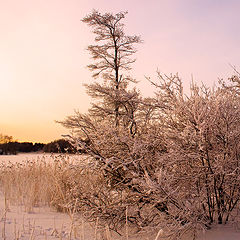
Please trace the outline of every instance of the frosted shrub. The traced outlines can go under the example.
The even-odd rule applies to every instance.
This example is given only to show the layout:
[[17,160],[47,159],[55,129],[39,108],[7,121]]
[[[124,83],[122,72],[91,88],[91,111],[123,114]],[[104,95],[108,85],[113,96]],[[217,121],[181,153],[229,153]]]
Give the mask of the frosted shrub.
[[[136,52],[134,45],[142,41],[136,36],[126,36],[124,32],[124,26],[121,21],[125,18],[126,13],[119,13],[115,15],[108,13],[103,14],[94,11],[82,20],[92,28],[95,35],[95,45],[90,45],[88,49],[95,62],[87,67],[93,72],[93,78],[102,78],[103,82],[97,82],[87,85],[87,92],[93,99],[92,106],[86,114],[76,112],[73,116],[69,116],[60,124],[72,130],[72,135],[68,137],[76,149],[85,151],[96,163],[90,168],[93,172],[97,171],[100,175],[99,185],[93,185],[89,192],[86,188],[87,196],[83,199],[79,197],[79,205],[81,209],[85,209],[89,219],[99,221],[102,225],[107,224],[116,230],[126,222],[140,230],[162,229],[165,234],[174,239],[183,237],[186,232],[193,232],[210,227],[214,223],[222,224],[228,222],[239,201],[239,134],[240,124],[239,73],[230,79],[230,85],[222,82],[219,87],[211,90],[203,86],[191,85],[190,95],[184,96],[182,82],[177,75],[166,76],[158,73],[158,82],[149,81],[156,87],[155,97],[143,98],[135,88],[129,89],[129,83],[137,83],[127,74],[135,60],[130,58]],[[123,214],[125,208],[125,218]]]
[[[138,99],[138,107],[135,113],[136,129],[136,134],[133,136],[124,125],[117,126],[106,119],[100,122],[89,116],[87,118],[80,114],[66,119],[65,125],[70,124],[71,128],[78,120],[77,134],[71,138],[75,145],[85,149],[98,163],[98,168],[103,171],[103,181],[109,189],[105,189],[108,197],[115,198],[108,193],[113,191],[118,194],[127,192],[128,197],[121,202],[102,202],[99,198],[98,205],[90,207],[102,210],[90,216],[106,221],[107,217],[103,217],[106,212],[121,226],[125,220],[116,212],[122,212],[129,207],[128,216],[129,223],[141,229],[163,228],[164,232],[175,237],[181,236],[184,232],[209,228],[215,222],[220,224],[225,223],[231,218],[232,211],[238,206],[239,196],[239,170],[238,166],[239,158],[240,100],[234,89],[222,86],[212,90],[192,84],[190,97],[184,96],[180,79],[176,76],[166,77],[159,75],[159,83],[154,83],[158,91],[156,97],[151,99]],[[95,190],[93,189],[88,199]],[[112,215],[108,212],[112,210]]]

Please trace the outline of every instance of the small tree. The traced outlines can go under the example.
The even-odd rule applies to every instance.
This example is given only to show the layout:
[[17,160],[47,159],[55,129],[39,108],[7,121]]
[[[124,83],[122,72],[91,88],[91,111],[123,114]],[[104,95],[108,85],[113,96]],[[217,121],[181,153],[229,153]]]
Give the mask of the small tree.
[[11,136],[0,134],[0,144],[3,144],[8,143],[13,141],[13,137]]
[[11,136],[0,134],[0,154],[16,154],[16,143],[13,139],[13,137]]

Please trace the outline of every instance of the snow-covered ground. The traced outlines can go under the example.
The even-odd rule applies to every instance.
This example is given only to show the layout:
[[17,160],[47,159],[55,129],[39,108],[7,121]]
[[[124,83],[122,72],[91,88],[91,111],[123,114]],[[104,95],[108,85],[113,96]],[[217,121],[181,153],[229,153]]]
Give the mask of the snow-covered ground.
[[206,233],[205,234],[201,234],[203,235],[197,239],[202,240],[239,240],[240,238],[240,228],[239,230],[238,226],[226,226],[222,225],[224,226],[217,226],[210,230],[206,231]]
[[[33,212],[26,212],[23,206],[8,206],[7,212],[5,212],[5,202],[2,194],[0,197],[0,239],[9,240],[52,240],[56,239],[69,240],[96,240],[95,229],[83,221],[78,216],[73,222],[69,214],[59,213],[47,207],[35,208]],[[201,235],[197,240],[240,240],[240,230],[227,226],[218,226]],[[151,239],[155,240],[156,235],[147,237],[145,235],[128,239],[150,240]],[[122,239],[126,240],[126,238],[117,237],[112,236],[109,240]],[[98,240],[103,239],[98,231]],[[159,236],[158,240],[162,238]]]
[[[42,158],[44,155],[45,154],[33,153],[21,153],[23,154],[11,155],[0,155],[0,163],[7,163],[9,162],[14,163],[30,160],[35,160],[39,158]],[[45,156],[49,156],[49,154],[48,154]]]
[[0,239],[9,240],[51,240],[56,239],[69,240],[82,239],[80,240],[94,239],[94,231],[89,225],[82,221],[80,217],[77,218],[73,216],[74,221],[72,221],[72,216],[66,213],[60,213],[53,210],[47,207],[36,207],[30,212],[26,211],[23,206],[10,206],[5,204],[5,200],[3,194],[0,197]]
[[[7,240],[51,240],[55,239],[70,240],[87,240],[104,239],[98,231],[82,220],[80,216],[75,215],[75,218],[70,214],[57,212],[52,209],[45,207],[34,208],[32,212],[27,212],[22,205],[10,205],[7,199],[0,193],[0,239]],[[207,231],[197,238],[197,240],[240,240],[240,225],[234,224],[235,225],[221,226],[217,226],[212,229]],[[0,156],[0,163],[7,164],[10,162],[15,163],[25,161],[40,160],[51,161],[59,156],[56,154],[54,159],[51,154],[20,154],[16,155]],[[160,240],[162,237],[156,238],[157,234],[150,236],[140,236],[132,238],[129,237],[129,240]],[[125,240],[125,237],[118,237],[114,235],[105,239],[113,240],[118,239]],[[79,156],[70,155],[72,161],[79,160]]]

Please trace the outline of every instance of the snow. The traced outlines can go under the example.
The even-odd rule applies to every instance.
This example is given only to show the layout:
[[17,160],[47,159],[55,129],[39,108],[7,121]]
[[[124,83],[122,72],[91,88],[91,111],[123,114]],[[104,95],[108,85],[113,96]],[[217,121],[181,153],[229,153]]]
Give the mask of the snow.
[[70,239],[70,235],[72,235],[71,239],[92,239],[93,230],[85,223],[81,221],[72,221],[70,216],[65,213],[60,213],[53,210],[47,207],[35,207],[33,211],[29,212],[25,211],[24,206],[9,206],[5,213],[5,200],[2,194],[0,197],[0,239],[4,239],[4,234],[6,240],[27,240],[31,239],[38,240],[48,239],[46,240],[60,239],[64,240],[66,239]]
[[239,240],[240,238],[240,228],[237,226],[222,225],[218,225],[207,231],[206,232],[205,234],[201,234],[201,236],[197,239],[200,240]]

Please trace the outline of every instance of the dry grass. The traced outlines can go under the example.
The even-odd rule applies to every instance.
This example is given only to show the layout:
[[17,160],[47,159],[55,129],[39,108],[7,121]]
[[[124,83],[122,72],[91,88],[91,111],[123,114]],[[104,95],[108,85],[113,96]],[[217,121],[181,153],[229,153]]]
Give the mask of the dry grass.
[[[30,212],[34,211],[34,207],[49,206],[54,208],[58,211],[65,212],[70,216],[71,224],[68,235],[68,239],[80,239],[85,240],[84,232],[86,232],[84,221],[91,222],[93,235],[93,239],[97,240],[130,239],[138,239],[130,237],[132,232],[129,225],[128,218],[129,209],[126,206],[127,201],[131,200],[131,196],[126,192],[118,191],[113,191],[106,182],[102,173],[90,163],[85,160],[82,162],[72,162],[68,155],[54,155],[51,160],[43,158],[37,160],[11,164],[2,164],[0,167],[0,189],[4,194],[6,201],[5,216],[7,212],[8,204],[24,206],[26,212]],[[60,229],[54,229],[55,231],[51,234],[56,234],[61,240]],[[31,228],[30,235],[30,239],[34,239],[34,228]],[[85,220],[79,218],[80,214]],[[16,229],[16,240],[19,233],[18,234]],[[117,233],[111,230],[119,231]]]
[[19,204],[24,205],[27,211],[31,211],[33,207],[41,205],[50,205],[54,199],[55,192],[59,194],[54,185],[54,177],[57,173],[57,169],[58,163],[56,162],[50,163],[46,163],[43,158],[42,160],[33,161],[29,161],[13,164],[1,165],[0,169],[1,175],[0,173],[1,190],[4,194],[7,199],[13,204]]

